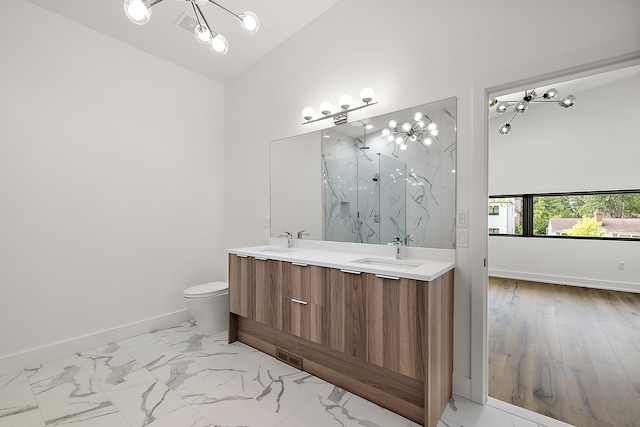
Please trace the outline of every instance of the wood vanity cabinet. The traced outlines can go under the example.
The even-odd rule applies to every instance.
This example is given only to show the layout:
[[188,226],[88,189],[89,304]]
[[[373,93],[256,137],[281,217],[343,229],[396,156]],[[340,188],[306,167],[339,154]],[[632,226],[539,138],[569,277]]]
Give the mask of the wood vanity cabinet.
[[277,329],[282,329],[282,272],[283,262],[281,261],[245,256],[229,255],[230,308],[231,312],[256,321]]
[[230,321],[229,342],[240,341],[275,357],[295,357],[300,368],[426,426],[435,427],[452,394],[453,356],[453,269],[428,282],[276,260],[263,260],[258,257],[229,254]]
[[424,382],[424,363],[425,359],[422,346],[424,317],[426,312],[424,304],[425,298],[425,291],[428,286],[426,282],[402,278],[379,276],[367,273],[362,275],[368,293],[367,304],[368,320],[367,324],[368,362]]
[[336,350],[364,360],[368,360],[367,333],[367,291],[364,277],[367,275],[357,272],[351,272],[327,267],[325,274],[324,313],[323,323],[324,337],[324,345]]
[[282,280],[283,295],[282,302],[282,330],[293,335],[319,344],[323,343],[324,288],[325,268],[317,266],[284,262]]

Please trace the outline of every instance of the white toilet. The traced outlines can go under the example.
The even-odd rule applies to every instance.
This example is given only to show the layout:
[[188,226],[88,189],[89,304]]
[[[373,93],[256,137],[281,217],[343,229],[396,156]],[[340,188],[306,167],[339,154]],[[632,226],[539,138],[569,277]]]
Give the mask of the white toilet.
[[200,333],[207,335],[223,331],[228,329],[229,315],[229,293],[228,284],[224,282],[212,282],[190,287],[183,291],[183,297],[189,311],[194,317],[196,321],[196,326]]

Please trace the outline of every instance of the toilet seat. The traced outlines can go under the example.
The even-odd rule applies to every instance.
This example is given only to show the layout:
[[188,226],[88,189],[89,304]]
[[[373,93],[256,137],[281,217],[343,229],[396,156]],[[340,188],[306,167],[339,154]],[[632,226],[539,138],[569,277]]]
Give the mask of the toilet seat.
[[212,297],[213,296],[222,295],[228,293],[228,284],[225,282],[216,281],[198,285],[187,288],[183,293],[184,298],[191,299]]

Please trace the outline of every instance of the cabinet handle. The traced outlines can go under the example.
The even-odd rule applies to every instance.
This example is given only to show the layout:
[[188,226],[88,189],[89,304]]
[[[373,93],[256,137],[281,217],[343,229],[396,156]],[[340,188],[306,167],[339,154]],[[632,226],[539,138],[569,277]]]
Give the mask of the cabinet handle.
[[352,274],[356,274],[358,275],[362,273],[359,271],[350,270],[340,269],[340,271],[345,273]]
[[375,274],[375,276],[380,278],[387,279],[395,280],[399,280],[399,277],[383,275]]
[[236,254],[237,257],[242,258],[248,258],[248,256],[246,255],[242,255]]
[[263,261],[267,261],[268,259],[269,258],[259,257],[253,257],[257,260]]
[[306,267],[308,266],[308,264],[302,263],[292,262],[292,264],[297,266]]
[[291,301],[297,303],[304,305],[307,305],[308,303],[308,302],[300,300],[293,298],[291,298]]

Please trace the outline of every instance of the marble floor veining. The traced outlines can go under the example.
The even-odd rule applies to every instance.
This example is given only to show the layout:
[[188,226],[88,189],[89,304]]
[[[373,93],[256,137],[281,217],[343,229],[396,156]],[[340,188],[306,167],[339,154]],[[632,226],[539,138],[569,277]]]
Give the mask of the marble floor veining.
[[[413,427],[418,425],[398,415],[309,374],[282,363],[241,343],[227,344],[227,332],[206,336],[198,333],[192,322],[186,322],[175,326],[123,340],[20,371],[0,376],[0,427],[34,427],[57,426],[94,427],[197,427],[220,426],[295,427],[365,426],[370,427]],[[538,427],[543,425],[486,405],[482,406],[457,397],[445,411],[437,427],[468,427],[481,426]]]

